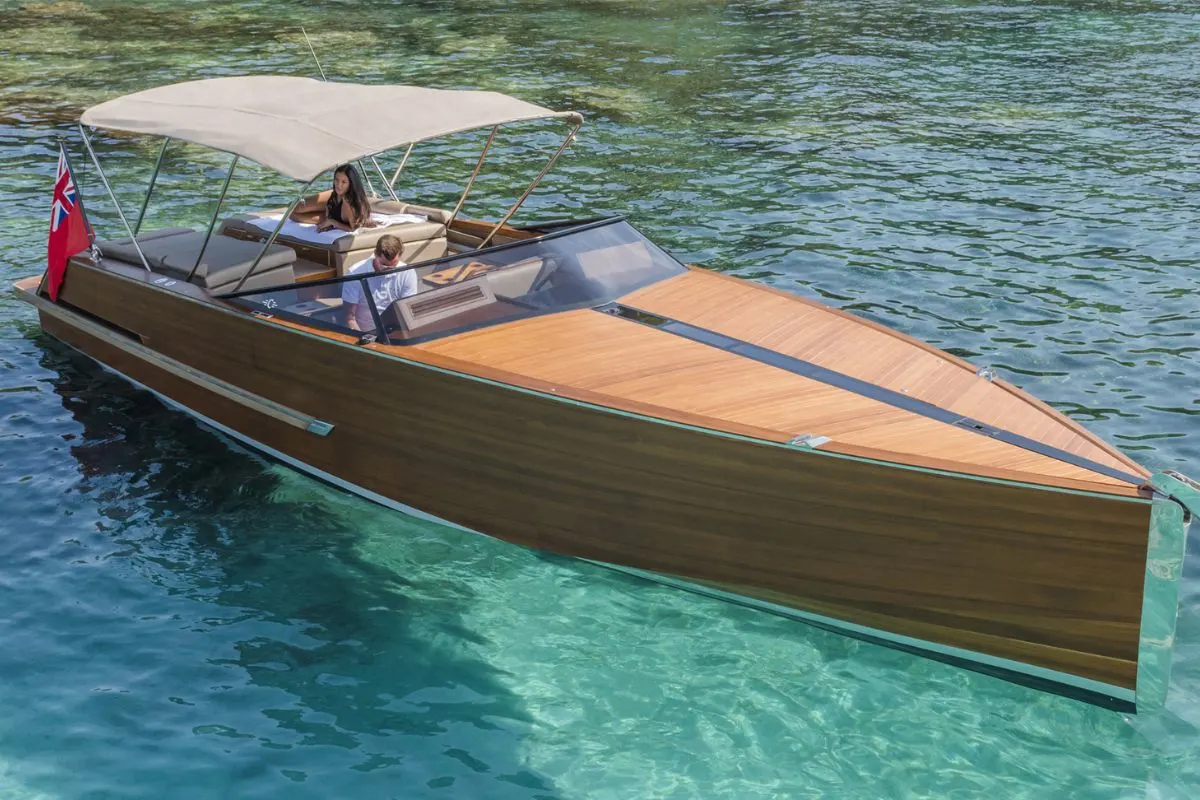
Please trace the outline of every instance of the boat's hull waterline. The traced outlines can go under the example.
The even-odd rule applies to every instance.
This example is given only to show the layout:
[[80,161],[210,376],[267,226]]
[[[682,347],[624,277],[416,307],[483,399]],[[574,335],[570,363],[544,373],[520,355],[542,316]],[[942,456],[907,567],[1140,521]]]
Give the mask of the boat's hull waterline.
[[[589,560],[749,604],[1114,708],[1130,709],[1163,692],[1175,611],[1170,597],[1159,603],[1160,620],[1143,620],[1144,594],[1153,582],[1167,596],[1176,590],[1185,512],[1162,496],[1093,492],[974,476],[838,454],[688,424],[557,394],[552,388],[509,385],[483,370],[468,375],[413,349],[357,345],[347,337],[314,333],[189,295],[186,284],[139,279],[75,261],[58,304],[36,295],[37,279],[19,282],[18,294],[38,307],[44,330],[201,420],[295,467],[391,507],[416,512],[517,544]],[[1170,531],[1149,543],[1153,524]]]

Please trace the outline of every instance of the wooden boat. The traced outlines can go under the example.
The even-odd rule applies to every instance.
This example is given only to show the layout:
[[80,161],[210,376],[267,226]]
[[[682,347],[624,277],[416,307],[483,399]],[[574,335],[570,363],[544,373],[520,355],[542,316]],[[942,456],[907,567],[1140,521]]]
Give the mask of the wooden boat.
[[[508,223],[533,184],[501,220],[488,223],[460,215],[483,154],[456,209],[402,203],[380,169],[387,196],[375,209],[421,217],[320,242],[288,233],[287,214],[260,211],[212,221],[206,232],[175,229],[126,233],[72,259],[57,303],[39,290],[39,275],[17,282],[18,294],[37,308],[44,330],[210,425],[288,464],[374,501],[534,548],[586,559],[1113,708],[1157,705],[1165,693],[1186,524],[1199,496],[1188,479],[1147,470],[1073,421],[987,371],[881,325],[791,294],[677,262],[620,218],[514,226]],[[85,111],[79,133],[95,162],[85,125],[192,141],[244,156],[308,184],[338,164],[382,154],[450,133],[536,119],[564,120],[572,129],[542,174],[566,147],[583,120],[492,93],[345,84],[262,76],[198,81],[146,90]],[[348,328],[343,289],[352,281],[369,297],[367,278],[342,274],[384,231],[400,237],[421,290],[372,313],[375,331]],[[343,134],[326,130],[333,108]]]

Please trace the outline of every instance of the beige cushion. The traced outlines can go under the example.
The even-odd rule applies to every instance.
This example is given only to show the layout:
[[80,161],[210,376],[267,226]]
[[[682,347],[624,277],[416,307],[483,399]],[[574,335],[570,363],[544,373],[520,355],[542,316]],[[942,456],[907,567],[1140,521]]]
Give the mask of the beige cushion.
[[[416,263],[442,257],[447,254],[447,241],[444,237],[411,242],[404,242],[401,260],[408,264]],[[334,254],[333,264],[338,275],[343,275],[347,268],[364,259],[373,255],[374,249],[373,244],[372,247],[354,251]]]
[[399,213],[423,214],[432,222],[439,222],[445,224],[450,221],[451,212],[447,210],[421,205],[389,200],[371,200],[372,210],[390,214]]
[[[194,275],[203,279],[203,284],[211,288],[240,279],[254,263],[262,249],[262,244],[213,234],[204,250],[203,257]],[[199,232],[191,235],[172,237],[162,241],[175,243],[173,247],[162,255],[162,262],[165,269],[186,276],[196,264],[196,258],[205,237]],[[266,272],[276,268],[292,264],[296,259],[296,253],[291,248],[273,243],[259,262],[255,272]]]
[[[264,267],[260,264],[253,274],[245,280],[238,291],[243,292],[252,290],[294,285],[296,281],[292,265],[287,265],[264,271]],[[242,275],[227,271],[222,273],[220,277],[229,277],[228,282],[221,284],[204,283],[205,287],[212,293],[218,295],[234,291]]]
[[[313,242],[280,235],[276,241],[292,243],[305,248],[320,249],[336,253],[344,253],[362,250],[373,250],[380,237],[390,233],[406,243],[445,237],[445,225],[451,214],[444,210],[387,200],[372,200],[372,210],[387,214],[408,213],[427,215],[429,222],[410,222],[349,232],[330,243]],[[219,230],[224,233],[234,229],[260,239],[266,239],[269,234],[261,228],[248,222],[250,218],[283,213],[287,209],[276,209],[267,211],[232,216],[223,222]]]
[[379,239],[386,235],[392,235],[404,242],[413,242],[445,237],[445,225],[435,222],[412,222],[384,227],[369,228],[341,237],[329,246],[336,252],[348,252],[360,250],[373,250]]

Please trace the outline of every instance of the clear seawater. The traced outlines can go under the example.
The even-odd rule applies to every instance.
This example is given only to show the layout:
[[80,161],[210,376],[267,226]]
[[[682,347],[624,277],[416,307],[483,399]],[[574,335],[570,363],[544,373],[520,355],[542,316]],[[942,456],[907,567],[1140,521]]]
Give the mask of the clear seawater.
[[[1173,679],[1165,709],[1132,718],[814,630],[810,627],[408,518],[322,486],[240,448],[42,334],[28,306],[0,294],[0,798],[1065,798],[1200,798],[1200,553],[1193,539],[1185,570]],[[194,77],[257,72],[316,75],[299,28],[303,26],[334,77],[496,89],[589,117],[578,143],[521,214],[526,219],[619,212],[680,256],[849,309],[991,366],[1153,467],[1200,474],[1200,8],[1194,0],[1051,0],[986,4],[953,0],[606,1],[49,3],[0,1],[0,280],[41,271],[55,148],[83,107],[122,92]],[[205,224],[228,157],[183,147],[170,151],[152,224]],[[492,215],[534,174],[559,131],[535,126],[504,136],[469,210]],[[443,203],[470,171],[478,135],[417,147],[402,188]],[[135,211],[158,144],[133,137],[98,137],[125,208]],[[234,182],[230,208],[281,202],[288,183],[248,167]],[[79,177],[100,232],[117,233],[112,209],[91,169]]]

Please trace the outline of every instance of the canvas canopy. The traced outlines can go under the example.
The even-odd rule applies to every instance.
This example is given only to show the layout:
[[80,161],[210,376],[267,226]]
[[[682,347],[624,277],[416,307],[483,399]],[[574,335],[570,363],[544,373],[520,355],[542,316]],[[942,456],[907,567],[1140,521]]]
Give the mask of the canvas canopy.
[[158,87],[119,97],[85,110],[81,123],[100,128],[169,137],[235,153],[298,180],[310,180],[338,165],[415,142],[469,130],[534,119],[560,118],[577,125],[583,120],[576,112],[558,112],[491,91],[445,90],[403,85],[368,85],[322,81],[292,76],[244,76],[197,80]]

